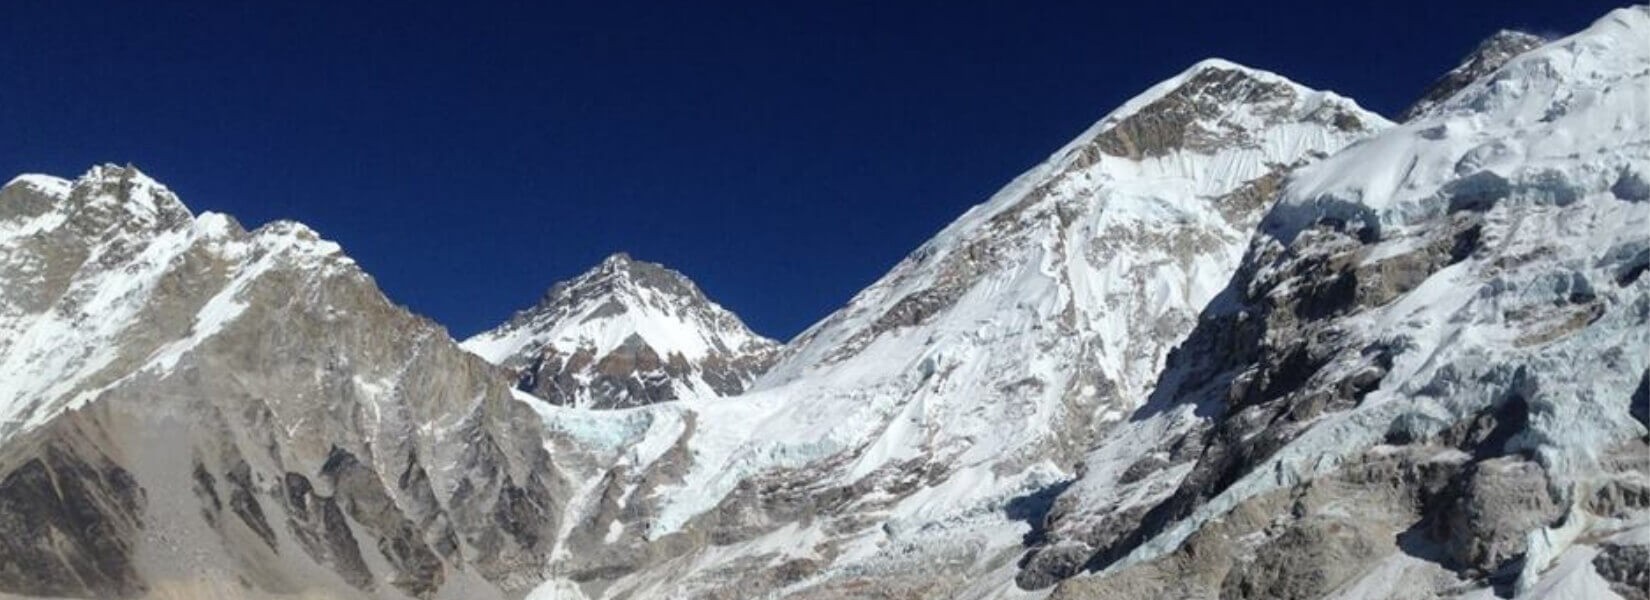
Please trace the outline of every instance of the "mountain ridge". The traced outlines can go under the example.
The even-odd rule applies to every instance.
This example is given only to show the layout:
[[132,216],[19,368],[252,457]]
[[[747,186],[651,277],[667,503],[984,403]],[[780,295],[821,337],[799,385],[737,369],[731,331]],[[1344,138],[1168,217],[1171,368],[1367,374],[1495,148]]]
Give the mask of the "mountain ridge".
[[[225,215],[190,212],[168,189],[134,169],[99,165],[77,181],[20,175],[0,193],[0,367],[36,376],[0,378],[0,592],[42,596],[505,598],[797,597],[802,598],[1370,597],[1515,591],[1538,597],[1629,595],[1650,526],[1647,425],[1637,408],[1650,375],[1645,268],[1650,258],[1650,144],[1650,8],[1614,11],[1583,32],[1516,55],[1471,78],[1415,119],[1396,125],[1339,96],[1219,59],[1202,61],[1129,101],[946,227],[844,306],[783,347],[751,332],[679,273],[620,254],[555,287],[488,337],[456,343],[437,325],[392,303],[336,244],[291,221],[245,230]],[[715,384],[715,359],[750,362]]]

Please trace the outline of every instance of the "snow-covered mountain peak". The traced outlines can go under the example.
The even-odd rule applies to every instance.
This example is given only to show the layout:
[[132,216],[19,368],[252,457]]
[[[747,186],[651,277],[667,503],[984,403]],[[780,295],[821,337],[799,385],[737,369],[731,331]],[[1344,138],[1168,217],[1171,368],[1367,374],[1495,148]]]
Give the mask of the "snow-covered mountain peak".
[[1502,29],[1481,41],[1453,72],[1460,70],[1464,67],[1492,71],[1499,66],[1488,66],[1504,64],[1518,55],[1545,44],[1549,40],[1535,34],[1511,29]]
[[606,257],[595,266],[579,276],[564,283],[573,285],[588,278],[601,277],[625,277],[634,269],[643,269],[654,264],[637,261],[626,252],[616,252]]
[[[1622,142],[1649,132],[1650,128],[1650,6],[1614,10],[1586,30],[1513,57],[1500,68],[1483,75],[1404,126],[1300,172],[1290,194],[1264,225],[1269,234],[1285,240],[1324,217],[1362,223],[1378,228],[1400,228],[1470,204],[1489,204],[1510,196],[1543,194],[1557,198],[1574,198],[1577,189],[1615,186],[1630,197],[1648,175],[1630,159],[1633,150]],[[1436,183],[1454,182],[1441,190]]]
[[74,183],[63,178],[42,174],[27,173],[16,176],[3,187],[24,186],[37,192],[58,199],[66,198]]
[[12,227],[0,229],[0,239],[13,235],[31,235],[67,222],[73,226],[67,229],[87,243],[119,237],[135,239],[187,225],[194,217],[169,189],[131,166],[98,165],[73,181],[45,175],[28,174],[16,177],[6,184],[7,199],[0,203],[0,218],[12,223]]
[[1463,59],[1459,65],[1443,75],[1426,90],[1420,99],[1401,114],[1398,121],[1406,122],[1425,115],[1440,103],[1475,81],[1495,71],[1515,57],[1544,44],[1546,40],[1533,34],[1512,30],[1501,30],[1482,41]]
[[106,164],[93,167],[73,183],[71,196],[85,194],[84,201],[92,205],[115,210],[143,225],[158,226],[171,226],[193,218],[192,214],[170,189],[134,167]]
[[1145,107],[1155,102],[1169,98],[1194,99],[1208,93],[1207,98],[1222,100],[1229,105],[1247,101],[1251,102],[1264,100],[1264,96],[1236,94],[1244,84],[1287,89],[1302,96],[1323,94],[1342,102],[1353,102],[1330,92],[1315,90],[1276,73],[1216,57],[1209,57],[1194,63],[1178,73],[1147,88],[1107,114],[1099,123],[1101,127],[1108,127],[1139,112]]
[[[1611,534],[1645,526],[1645,504],[1617,502],[1614,488],[1644,489],[1645,391],[1650,389],[1650,289],[1642,276],[1650,260],[1650,62],[1650,8],[1614,10],[1581,33],[1524,52],[1472,80],[1419,116],[1299,170],[1283,188],[1228,289],[1208,307],[1161,374],[1150,404],[1087,455],[1088,473],[1064,492],[1049,544],[1030,559],[1021,580],[1031,588],[1082,570],[1100,574],[1067,580],[1051,597],[1433,597],[1494,584],[1522,597],[1611,597],[1635,585],[1608,566],[1585,568],[1592,556],[1612,551]],[[1308,586],[1276,575],[1279,565],[1308,556],[1317,581]],[[1212,539],[1237,542],[1211,554]],[[1198,582],[1196,575],[1212,571],[1226,576]],[[1426,547],[1425,561],[1405,551]]]
[[1502,29],[1481,41],[1470,56],[1463,63],[1486,60],[1490,57],[1499,55],[1502,63],[1527,50],[1517,50],[1521,47],[1532,48],[1548,41],[1535,34],[1513,29]]
[[1264,144],[1252,134],[1285,122],[1311,122],[1348,133],[1383,128],[1387,121],[1362,109],[1354,101],[1330,92],[1311,89],[1274,73],[1211,57],[1199,62],[1128,100],[1055,155],[1082,162],[1093,162],[1095,150],[1106,155],[1137,160],[1160,157],[1182,150],[1207,154],[1238,146]]
[[735,315],[708,299],[696,284],[677,271],[618,252],[577,277],[554,285],[537,305],[518,313],[502,326],[464,341],[463,347],[493,362],[519,372],[521,389],[538,394],[555,403],[608,407],[639,405],[666,400],[738,394],[766,365],[779,344],[751,332]]
[[72,181],[37,174],[17,177],[0,190],[0,282],[0,347],[0,403],[0,440],[37,426],[66,409],[94,399],[122,373],[165,369],[247,309],[243,290],[273,269],[286,268],[314,280],[341,274],[363,277],[337,245],[292,222],[273,222],[249,234],[230,217],[212,212],[196,217],[169,189],[134,168],[103,165]]
[[[451,574],[524,567],[536,575],[555,516],[546,486],[556,484],[535,427],[490,365],[458,349],[439,327],[389,302],[337,247],[298,223],[277,220],[249,233],[224,214],[191,214],[166,188],[134,169],[105,166],[72,181],[40,176],[21,176],[0,190],[0,474],[0,565],[0,595],[8,597],[244,597],[261,593],[210,584],[218,575],[275,589],[332,588],[309,597],[431,597],[436,586],[463,586]],[[461,557],[454,529],[471,520],[476,531],[497,532],[500,514],[522,514],[512,536],[466,536]],[[289,575],[238,577],[228,573],[272,573],[296,567]],[[451,591],[453,597],[501,597]]]
[[222,213],[204,212],[196,216],[171,189],[133,166],[96,165],[74,180],[31,173],[15,177],[0,190],[0,241],[23,243],[26,237],[48,236],[29,243],[71,244],[98,255],[101,262],[109,263],[168,235],[240,243],[249,235],[259,245],[278,246],[316,256],[334,255],[339,261],[350,262],[337,245],[300,222],[285,220],[271,221],[249,232],[235,219]]
[[609,256],[593,268],[575,278],[558,284],[547,294],[547,298],[557,296],[612,296],[614,300],[627,303],[674,299],[691,303],[709,302],[701,290],[685,276],[660,264],[637,260],[627,253],[619,252]]
[[[1228,282],[1254,227],[1291,170],[1350,145],[1390,124],[1343,98],[1227,61],[1206,61],[1137,97],[949,225],[844,307],[797,337],[752,392],[735,399],[672,408],[691,413],[657,421],[701,423],[684,434],[695,460],[678,484],[658,491],[658,515],[648,519],[647,536],[664,536],[710,517],[749,488],[829,496],[839,490],[868,500],[804,526],[812,537],[871,516],[887,523],[846,543],[854,568],[886,569],[909,560],[915,570],[954,550],[963,562],[987,559],[970,553],[1018,538],[1018,527],[991,508],[1069,478],[1084,448],[1146,398],[1167,351],[1192,328],[1198,311]],[[551,428],[586,432],[585,416],[547,411]],[[942,546],[949,550],[907,556],[901,549]]]
[[[1174,284],[1172,294],[1184,294],[1191,311],[1212,287],[1223,283],[1227,267],[1197,264],[1200,251],[1220,246],[1220,264],[1235,266],[1248,231],[1266,209],[1269,194],[1294,167],[1316,159],[1390,125],[1388,121],[1331,92],[1313,90],[1278,75],[1219,59],[1204,60],[1131,99],[1037,166],[947,227],[844,309],[799,336],[765,382],[771,384],[795,378],[814,365],[836,362],[853,354],[887,332],[925,322],[964,296],[989,272],[1006,278],[1019,269],[1034,269],[1038,276],[985,286],[996,302],[1015,304],[1037,294],[1024,286],[1051,277],[1069,284],[1110,286],[1154,277],[1148,264],[1126,265],[1111,259],[1140,248],[1191,271],[1208,272],[1210,282]],[[1124,319],[1118,311],[1091,304],[1106,296],[1098,288],[1060,293],[1070,312],[1059,323],[1084,314]],[[1041,263],[1044,253],[1057,257],[1055,263]],[[954,324],[961,332],[973,329],[964,322]],[[1113,347],[1129,343],[1119,336]]]
[[606,268],[622,268],[636,261],[627,252],[619,251],[612,254],[605,258],[599,265],[599,267]]

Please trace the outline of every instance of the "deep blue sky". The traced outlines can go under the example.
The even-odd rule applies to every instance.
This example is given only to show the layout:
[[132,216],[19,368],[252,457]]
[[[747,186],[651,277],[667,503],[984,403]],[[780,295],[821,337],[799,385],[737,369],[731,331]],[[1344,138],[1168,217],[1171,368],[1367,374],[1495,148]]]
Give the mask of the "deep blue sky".
[[388,3],[381,8],[279,2],[229,3],[10,1],[0,13],[0,173],[43,172],[73,177],[95,162],[134,163],[176,190],[193,209],[229,212],[251,227],[279,217],[303,221],[344,246],[397,301],[445,323],[459,338],[490,326],[611,252],[623,250],[682,270],[761,333],[785,339],[835,308],[951,220],[1137,92],[1206,56],[1220,56],[1348,95],[1375,111],[1392,116],[1487,34],[1507,26],[1551,35],[1581,28],[1615,5],[1577,0],[1257,3],[1239,2],[922,3],[765,1],[709,8],[704,2]]

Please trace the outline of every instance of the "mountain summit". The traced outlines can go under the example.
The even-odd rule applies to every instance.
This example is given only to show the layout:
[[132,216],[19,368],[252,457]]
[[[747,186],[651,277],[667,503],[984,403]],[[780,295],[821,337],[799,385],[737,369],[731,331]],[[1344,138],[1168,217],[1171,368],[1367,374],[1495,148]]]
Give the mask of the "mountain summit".
[[1402,113],[1398,119],[1402,122],[1411,121],[1426,114],[1436,106],[1474,82],[1492,73],[1517,56],[1543,45],[1545,41],[1539,36],[1515,30],[1501,30],[1482,41],[1458,66],[1443,75],[1426,90],[1420,99]]
[[619,252],[577,277],[554,285],[537,304],[516,314],[505,324],[464,341],[462,347],[518,374],[517,387],[555,404],[594,408],[622,408],[674,400],[734,395],[743,391],[769,364],[779,344],[751,332],[737,316],[713,302],[688,278],[659,264],[635,260]]

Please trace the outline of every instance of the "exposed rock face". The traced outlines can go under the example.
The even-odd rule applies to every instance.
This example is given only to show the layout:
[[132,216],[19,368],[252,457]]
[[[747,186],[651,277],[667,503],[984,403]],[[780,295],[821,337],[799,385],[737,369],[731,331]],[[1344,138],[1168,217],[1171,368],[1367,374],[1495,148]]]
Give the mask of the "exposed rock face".
[[1511,560],[1522,557],[1528,549],[1525,538],[1528,532],[1554,524],[1563,516],[1563,510],[1551,496],[1546,474],[1539,464],[1513,457],[1499,457],[1474,464],[1470,474],[1463,474],[1453,502],[1444,508],[1441,536],[1454,564],[1474,575],[1487,576],[1508,565]]
[[8,473],[0,485],[0,549],[5,560],[0,576],[8,592],[36,596],[67,596],[95,594],[113,597],[134,596],[146,589],[131,556],[146,498],[129,473],[94,451],[90,463],[71,447],[82,440],[66,440],[43,447],[38,454]]
[[1358,111],[1331,104],[1301,115],[1295,102],[1299,89],[1257,77],[1243,69],[1211,64],[1192,72],[1171,91],[1150,101],[1131,114],[1123,116],[1094,138],[1091,148],[1112,156],[1136,159],[1165,156],[1181,150],[1212,154],[1238,146],[1261,144],[1253,125],[1243,123],[1225,114],[1230,107],[1247,107],[1264,121],[1278,122],[1304,120],[1344,131],[1358,131],[1367,127]]
[[463,347],[517,373],[518,388],[554,404],[592,408],[626,408],[686,398],[704,398],[739,394],[772,363],[779,344],[751,332],[736,316],[712,302],[686,277],[661,265],[634,260],[619,253],[576,279],[555,285],[536,306],[518,313],[506,324],[465,341]]
[[[1460,473],[1466,455],[1434,445],[1380,448],[1355,458],[1336,471],[1247,499],[1231,509],[1223,519],[1213,521],[1191,534],[1176,552],[1105,577],[1081,577],[1068,580],[1053,591],[1051,598],[1169,597],[1186,598],[1320,598],[1354,587],[1396,553],[1431,553],[1429,545],[1409,528],[1426,508],[1444,501],[1450,481]],[[1393,589],[1366,588],[1347,597],[1425,597],[1426,579],[1453,580],[1446,570],[1415,572],[1411,581],[1380,581]]]
[[131,168],[99,167],[75,182],[39,177],[19,178],[0,191],[4,303],[0,305],[0,357],[8,374],[0,383],[0,539],[0,593],[104,598],[177,593],[209,596],[299,593],[435,597],[439,592],[493,598],[534,583],[554,544],[564,482],[549,462],[538,421],[491,366],[458,349],[438,327],[391,304],[339,249],[298,224],[274,223],[249,233],[221,214],[192,215],[169,191]]
[[1598,574],[1609,583],[1612,591],[1627,600],[1643,600],[1650,599],[1650,546],[1642,544],[1627,544],[1605,543],[1592,563]]
[[1543,45],[1546,41],[1538,36],[1518,31],[1502,30],[1484,40],[1456,67],[1442,76],[1429,87],[1417,101],[1399,116],[1399,122],[1407,122],[1426,115],[1436,107],[1468,86],[1499,69],[1515,57]]
[[[1168,361],[1150,403],[1089,455],[1089,471],[1056,501],[1043,551],[1033,553],[1019,580],[1029,587],[1076,574],[1055,587],[1054,598],[1102,597],[1175,581],[1186,597],[1428,596],[1485,584],[1504,592],[1552,592],[1587,578],[1544,582],[1549,566],[1560,571],[1583,538],[1646,525],[1649,514],[1635,507],[1642,474],[1621,462],[1646,431],[1630,404],[1650,357],[1650,289],[1621,276],[1645,241],[1650,212],[1610,191],[1620,173],[1650,162],[1643,127],[1571,142],[1594,122],[1650,122],[1650,11],[1637,8],[1614,12],[1581,34],[1520,56],[1421,118],[1298,171],[1261,227],[1236,277]],[[1347,468],[1364,469],[1371,455],[1446,456],[1449,467],[1426,477],[1385,475],[1368,482],[1378,488],[1407,489],[1401,498],[1345,513],[1367,516],[1331,529],[1307,528],[1312,512],[1295,510],[1271,525],[1245,524],[1244,516],[1284,492],[1344,479]],[[1123,478],[1133,444],[1162,457],[1156,474]],[[1366,486],[1336,494],[1329,504],[1359,505],[1375,492]],[[1256,554],[1220,545],[1231,539],[1250,540]],[[1383,527],[1358,534],[1355,528],[1383,519]],[[1079,572],[1072,556],[1090,554]]]

